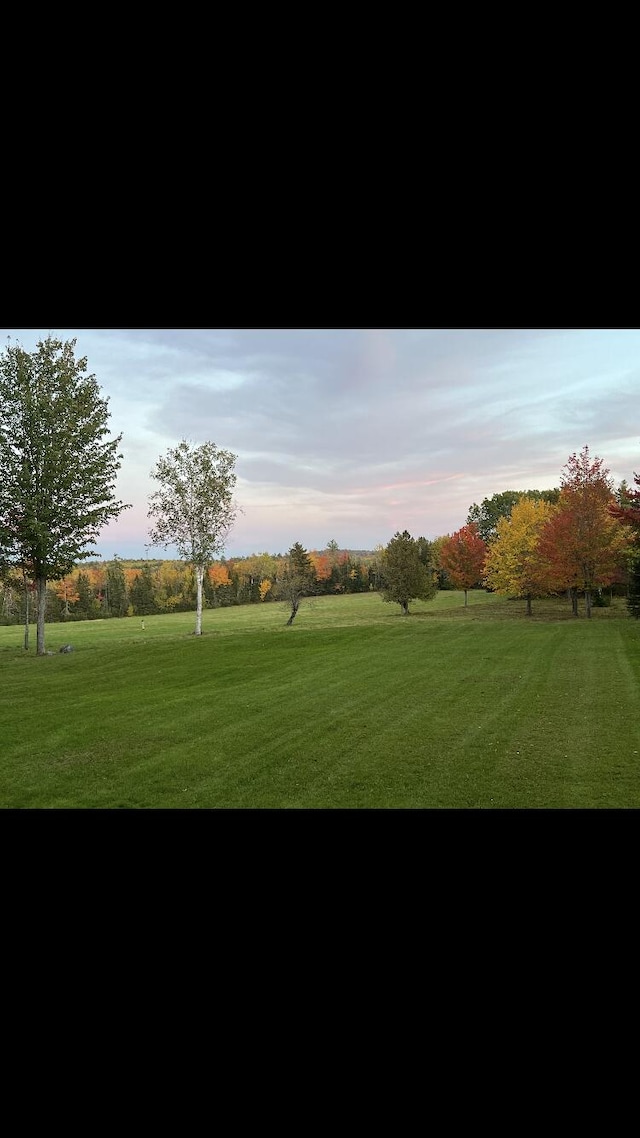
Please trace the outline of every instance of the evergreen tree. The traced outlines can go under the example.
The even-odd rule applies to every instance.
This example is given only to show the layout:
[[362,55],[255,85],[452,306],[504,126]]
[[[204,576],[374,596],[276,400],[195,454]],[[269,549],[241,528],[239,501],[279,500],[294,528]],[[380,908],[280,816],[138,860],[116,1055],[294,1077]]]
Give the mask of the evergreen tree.
[[129,602],[127,594],[126,580],[123,569],[118,558],[114,554],[114,560],[107,567],[107,584],[106,589],[108,613],[113,616],[122,617],[126,615]]
[[311,582],[314,578],[313,565],[306,549],[297,541],[291,547],[288,554],[289,566],[291,572],[306,578]]
[[425,539],[414,540],[406,529],[402,534],[397,532],[387,546],[380,560],[383,585],[381,590],[383,601],[399,603],[404,615],[409,615],[409,602],[413,599],[429,600],[433,598],[437,591],[433,572],[420,560],[425,550]]
[[77,584],[77,589],[78,599],[75,605],[75,616],[87,619],[95,614],[95,600],[88,576],[82,571],[78,573]]
[[130,601],[136,614],[141,616],[155,613],[157,609],[154,594],[154,583],[149,565],[144,565],[130,587]]

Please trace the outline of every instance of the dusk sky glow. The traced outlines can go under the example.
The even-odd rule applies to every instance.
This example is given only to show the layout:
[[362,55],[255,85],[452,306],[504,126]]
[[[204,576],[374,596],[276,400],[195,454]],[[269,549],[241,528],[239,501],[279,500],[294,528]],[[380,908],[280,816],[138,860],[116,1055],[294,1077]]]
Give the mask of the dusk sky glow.
[[0,329],[2,349],[17,341],[29,352],[49,334],[64,341],[76,338],[76,358],[83,356],[109,402],[111,434],[124,433],[117,496],[134,506],[103,531],[94,554],[107,558],[175,557],[175,551],[149,547],[148,495],[157,487],[149,475],[159,456],[184,437],[197,444],[209,440],[237,454],[235,496],[242,509],[225,550],[227,558],[259,552],[284,553],[296,540],[309,550],[322,549],[334,538],[341,548],[373,549],[404,529],[431,539],[464,526],[471,504],[506,490],[547,489],[558,485],[566,459],[586,445],[603,460],[616,484],[640,470],[640,329],[193,329],[50,329]]

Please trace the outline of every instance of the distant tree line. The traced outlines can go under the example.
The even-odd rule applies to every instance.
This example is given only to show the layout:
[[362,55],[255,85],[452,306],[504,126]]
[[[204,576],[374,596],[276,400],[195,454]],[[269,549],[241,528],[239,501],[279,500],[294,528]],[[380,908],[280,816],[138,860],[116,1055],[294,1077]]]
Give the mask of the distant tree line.
[[[197,580],[192,566],[184,560],[127,560],[115,556],[110,562],[89,562],[77,567],[60,579],[47,584],[47,622],[58,622],[143,616],[161,613],[195,611],[197,596]],[[204,574],[202,591],[204,609],[287,600],[283,594],[285,582],[290,578],[290,552],[286,554],[260,553],[245,557],[213,560]],[[304,595],[340,595],[370,591],[378,585],[375,554],[355,556],[332,541],[324,551],[303,552],[309,560],[309,572],[305,575]],[[16,571],[0,581],[0,624],[23,624],[28,606],[33,616],[33,591]]]

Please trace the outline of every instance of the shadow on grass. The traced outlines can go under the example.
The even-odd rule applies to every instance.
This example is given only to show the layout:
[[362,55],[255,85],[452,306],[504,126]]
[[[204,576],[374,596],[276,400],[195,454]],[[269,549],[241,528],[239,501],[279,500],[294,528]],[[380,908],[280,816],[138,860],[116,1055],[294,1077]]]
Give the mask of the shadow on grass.
[[[481,604],[438,609],[415,611],[410,609],[409,619],[419,620],[456,621],[465,620],[490,622],[497,621],[558,622],[587,620],[584,603],[581,599],[577,616],[572,612],[571,604],[563,598],[544,598],[532,601],[532,615],[527,614],[526,600],[519,598],[513,598],[495,602],[489,605]],[[605,607],[592,607],[591,621],[629,619],[625,598],[614,598],[612,603]]]

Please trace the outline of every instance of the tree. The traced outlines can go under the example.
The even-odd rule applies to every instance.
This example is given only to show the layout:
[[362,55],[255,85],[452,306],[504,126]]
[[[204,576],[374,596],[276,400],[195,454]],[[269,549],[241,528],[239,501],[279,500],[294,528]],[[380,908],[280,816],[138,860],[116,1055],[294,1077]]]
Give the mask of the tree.
[[253,554],[242,559],[236,559],[235,566],[238,577],[242,583],[245,594],[250,602],[257,602],[260,598],[260,586],[265,578],[271,579],[275,576],[276,570],[275,559],[266,552]]
[[419,536],[415,542],[416,548],[420,562],[428,569],[432,569],[434,560],[433,551],[433,546],[431,542],[423,536]]
[[553,569],[555,575],[565,588],[572,590],[574,612],[577,616],[577,589],[584,590],[586,616],[591,617],[592,595],[595,588],[611,583],[620,567],[628,544],[626,533],[612,514],[613,486],[608,470],[599,457],[591,458],[588,445],[578,454],[572,453],[562,471],[560,498],[556,513],[547,526],[541,542],[541,551]]
[[332,574],[332,567],[329,554],[313,551],[309,555],[312,564],[315,579],[320,591],[326,591]]
[[69,604],[75,604],[80,598],[77,588],[77,579],[69,574],[54,584],[54,590],[56,595],[63,605],[62,615],[64,620],[70,616],[69,608]]
[[[24,650],[28,652],[29,646],[29,638],[31,599],[36,589],[36,585],[29,571],[30,567],[23,564],[22,569],[24,604]],[[46,602],[46,588],[45,590],[45,604]]]
[[153,576],[149,565],[145,564],[137,573],[129,590],[129,598],[135,614],[141,616],[155,614],[158,609],[156,602]]
[[439,535],[431,541],[431,552],[433,568],[436,574],[438,590],[446,590],[453,587],[441,562],[441,551],[444,544],[449,541],[450,535]]
[[215,555],[223,551],[238,511],[232,497],[236,481],[235,467],[236,455],[209,442],[196,446],[184,439],[174,448],[170,448],[164,457],[160,458],[150,476],[160,483],[160,488],[150,495],[148,516],[156,521],[150,532],[152,545],[176,546],[180,556],[193,566],[197,585],[195,635],[202,635],[202,595],[204,574]]
[[500,518],[497,523],[495,537],[487,552],[484,575],[485,584],[494,591],[505,596],[527,598],[527,616],[532,615],[532,598],[544,596],[553,591],[553,584],[547,563],[540,557],[538,548],[542,529],[555,508],[543,499],[535,500],[524,495],[513,507],[510,516]]
[[95,614],[96,603],[95,597],[88,574],[80,570],[77,577],[77,588],[78,596],[76,612],[86,619]]
[[469,523],[445,540],[439,547],[439,567],[446,572],[455,588],[464,590],[466,607],[468,589],[481,582],[487,550],[486,544],[479,535],[477,524]]
[[636,618],[640,618],[640,473],[634,473],[634,482],[638,488],[632,491],[624,480],[619,488],[616,503],[610,506],[610,513],[616,520],[623,523],[632,535],[628,548],[629,559],[628,570],[628,595],[627,604],[630,615]]
[[637,556],[632,562],[630,566],[629,577],[629,589],[627,603],[629,614],[636,619],[640,619],[640,556]]
[[19,594],[22,594],[24,601],[24,648],[26,652],[29,647],[30,609],[30,597],[35,586],[29,577],[28,568],[22,565],[20,574],[6,564],[0,563],[0,583],[3,587],[3,597],[2,614],[9,620],[19,613],[20,605],[18,599]]
[[592,596],[595,589],[624,578],[625,558],[628,541],[625,530],[607,513],[606,498],[599,508],[590,512],[589,525],[585,526],[582,511],[584,504],[564,492],[556,511],[545,526],[541,534],[539,552],[544,559],[555,582],[555,591],[568,590],[574,616],[578,617],[578,597],[580,589],[584,591],[586,615],[591,618]]
[[129,602],[125,573],[119,559],[114,553],[113,561],[107,567],[106,593],[107,597],[107,612],[117,617],[125,617]]
[[59,580],[71,571],[75,563],[91,556],[88,545],[94,545],[103,526],[129,506],[114,498],[114,487],[122,456],[118,451],[122,435],[108,440],[108,399],[103,399],[95,376],[86,374],[87,358],[75,359],[75,339],[65,343],[50,336],[28,354],[20,345],[9,346],[0,358],[0,559],[19,567],[35,583],[37,595],[37,655],[45,655],[45,618],[48,580]]
[[207,575],[212,589],[212,603],[215,608],[217,604],[216,589],[230,586],[231,582],[227,565],[221,562],[214,561],[208,569]]
[[413,539],[406,530],[401,533],[397,532],[387,545],[380,557],[380,568],[382,579],[381,595],[385,602],[399,603],[404,615],[409,615],[409,602],[414,599],[429,600],[435,596],[437,590],[432,569],[421,560],[425,539]]
[[633,527],[636,534],[636,540],[640,545],[640,474],[634,472],[634,481],[639,489],[631,491],[624,480],[619,489],[616,502],[610,505],[610,512],[613,517],[622,522]]
[[313,591],[314,577],[314,568],[308,553],[298,541],[289,550],[284,567],[279,573],[273,592],[275,599],[282,600],[286,602],[290,608],[290,616],[286,623],[288,627],[292,625],[299,608],[302,597]]
[[497,535],[497,523],[502,518],[509,518],[514,505],[524,497],[536,501],[542,500],[554,505],[558,500],[560,491],[556,488],[551,490],[540,491],[536,490],[518,491],[508,490],[484,499],[480,506],[475,503],[470,507],[467,519],[467,524],[476,523],[479,535],[488,545]]
[[20,587],[18,579],[5,570],[0,569],[0,590],[2,598],[2,604],[0,610],[0,616],[11,620],[18,608],[17,594]]

